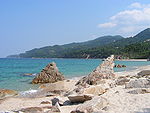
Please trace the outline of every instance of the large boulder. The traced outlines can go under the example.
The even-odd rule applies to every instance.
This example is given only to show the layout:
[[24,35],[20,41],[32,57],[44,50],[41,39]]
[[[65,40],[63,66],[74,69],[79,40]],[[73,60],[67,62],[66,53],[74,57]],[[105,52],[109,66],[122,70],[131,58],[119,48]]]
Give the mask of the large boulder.
[[103,61],[101,65],[100,65],[92,72],[88,75],[89,76],[84,77],[78,81],[76,85],[81,85],[85,86],[85,84],[93,85],[101,83],[100,81],[103,79],[111,79],[115,77],[114,70],[113,71],[114,63],[114,55],[111,55],[111,57],[109,57]]
[[17,95],[18,93],[18,92],[14,90],[4,89],[0,89],[0,98],[3,98]]
[[129,82],[125,84],[125,88],[150,88],[150,79],[142,78],[138,79],[133,79],[129,81]]
[[99,96],[94,97],[93,99],[86,102],[81,105],[80,105],[76,108],[77,109],[71,112],[72,113],[97,113],[101,112],[103,108],[107,107],[108,103],[107,99]]
[[68,96],[69,100],[73,103],[83,103],[84,102],[92,99],[93,95],[86,94],[83,94],[79,95],[72,95]]
[[144,70],[140,72],[137,74],[139,77],[148,77],[149,76],[150,78],[150,70]]
[[32,80],[33,85],[34,84],[43,83],[54,83],[55,82],[64,80],[64,76],[60,73],[56,65],[57,64],[53,62],[49,64]]
[[83,92],[83,94],[88,94],[97,95],[101,95],[105,93],[106,91],[106,89],[98,85],[94,86],[90,86],[89,88],[85,88]]

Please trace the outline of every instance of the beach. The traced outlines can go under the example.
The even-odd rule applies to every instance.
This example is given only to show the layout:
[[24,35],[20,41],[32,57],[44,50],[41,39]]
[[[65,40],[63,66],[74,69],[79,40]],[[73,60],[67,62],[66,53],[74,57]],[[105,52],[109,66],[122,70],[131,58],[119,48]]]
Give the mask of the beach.
[[[112,79],[107,79],[103,80],[100,84],[87,86],[89,87],[81,88],[77,87],[76,84],[79,80],[82,80],[82,77],[77,77],[65,80],[50,84],[41,85],[39,89],[39,92],[32,93],[27,96],[16,96],[4,98],[0,100],[0,113],[6,112],[6,111],[10,112],[19,111],[19,110],[28,108],[32,109],[31,112],[35,108],[37,113],[44,112],[42,113],[47,113],[48,110],[53,108],[49,108],[53,103],[52,99],[56,98],[59,99],[59,112],[64,113],[77,113],[74,111],[81,107],[82,105],[82,109],[87,109],[83,107],[84,104],[88,103],[88,101],[87,101],[83,103],[78,102],[76,103],[70,103],[69,95],[76,95],[78,94],[74,92],[76,88],[77,90],[83,89],[84,91],[78,92],[82,93],[79,95],[91,95],[92,93],[92,98],[100,98],[104,101],[100,101],[103,103],[98,104],[96,110],[98,109],[99,112],[106,113],[145,113],[143,112],[149,113],[150,111],[150,91],[149,84],[148,87],[139,86],[144,84],[141,84],[135,85],[140,87],[129,87],[131,81],[145,80],[149,80],[150,79],[146,76],[138,77],[138,73],[144,70],[150,70],[150,65],[146,65],[148,66],[140,66],[137,68],[133,70],[124,71],[120,72],[115,72],[115,77]],[[54,92],[54,89],[61,92]],[[49,92],[53,92],[53,93],[46,93]],[[88,113],[90,112],[86,112],[84,113]],[[95,108],[91,108],[94,109],[95,111]],[[94,102],[93,105],[94,107]]]

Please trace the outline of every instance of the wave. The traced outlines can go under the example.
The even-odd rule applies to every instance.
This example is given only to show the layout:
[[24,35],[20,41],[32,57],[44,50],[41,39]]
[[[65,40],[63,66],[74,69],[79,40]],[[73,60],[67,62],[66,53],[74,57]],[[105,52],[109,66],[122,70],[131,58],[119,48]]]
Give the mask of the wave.
[[38,90],[33,89],[29,89],[31,90],[23,91],[19,92],[19,97],[32,97],[38,93]]

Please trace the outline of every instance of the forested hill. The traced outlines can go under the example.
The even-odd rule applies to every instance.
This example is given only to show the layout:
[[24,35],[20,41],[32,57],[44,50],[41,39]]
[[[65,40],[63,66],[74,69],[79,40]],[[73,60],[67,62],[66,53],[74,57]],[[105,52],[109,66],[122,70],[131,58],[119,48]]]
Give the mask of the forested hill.
[[31,50],[24,53],[18,55],[19,57],[28,58],[33,58],[31,57],[38,58],[85,58],[88,56],[91,58],[103,58],[113,54],[120,56],[132,58],[148,58],[150,55],[150,28],[148,28],[143,31],[134,36],[135,37],[123,38],[123,37],[118,35],[116,36],[106,36],[97,38],[97,39],[84,42],[80,43],[74,43],[62,45],[49,46],[41,48]]
[[[31,57],[40,58],[60,58],[65,57],[66,54],[76,50],[78,50],[90,48],[102,46],[109,44],[118,40],[124,39],[123,38],[123,37],[118,35],[116,36],[105,36],[97,38],[93,40],[88,41],[79,43],[73,43],[62,45],[58,45],[50,46],[39,48],[34,49],[21,54],[18,56],[25,58],[33,58]],[[9,57],[11,57],[10,55]]]
[[132,37],[121,39],[123,40],[119,40],[114,43],[111,43],[115,46],[124,46],[136,43],[142,42],[148,40],[146,39],[150,39],[150,28],[148,28],[142,31],[136,35]]

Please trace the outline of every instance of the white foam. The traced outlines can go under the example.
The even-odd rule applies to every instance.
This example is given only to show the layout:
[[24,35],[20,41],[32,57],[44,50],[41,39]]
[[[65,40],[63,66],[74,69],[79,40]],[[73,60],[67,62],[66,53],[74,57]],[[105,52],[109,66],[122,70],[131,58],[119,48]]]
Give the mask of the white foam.
[[20,94],[22,96],[27,96],[37,93],[38,90],[31,89],[26,91],[21,91]]

